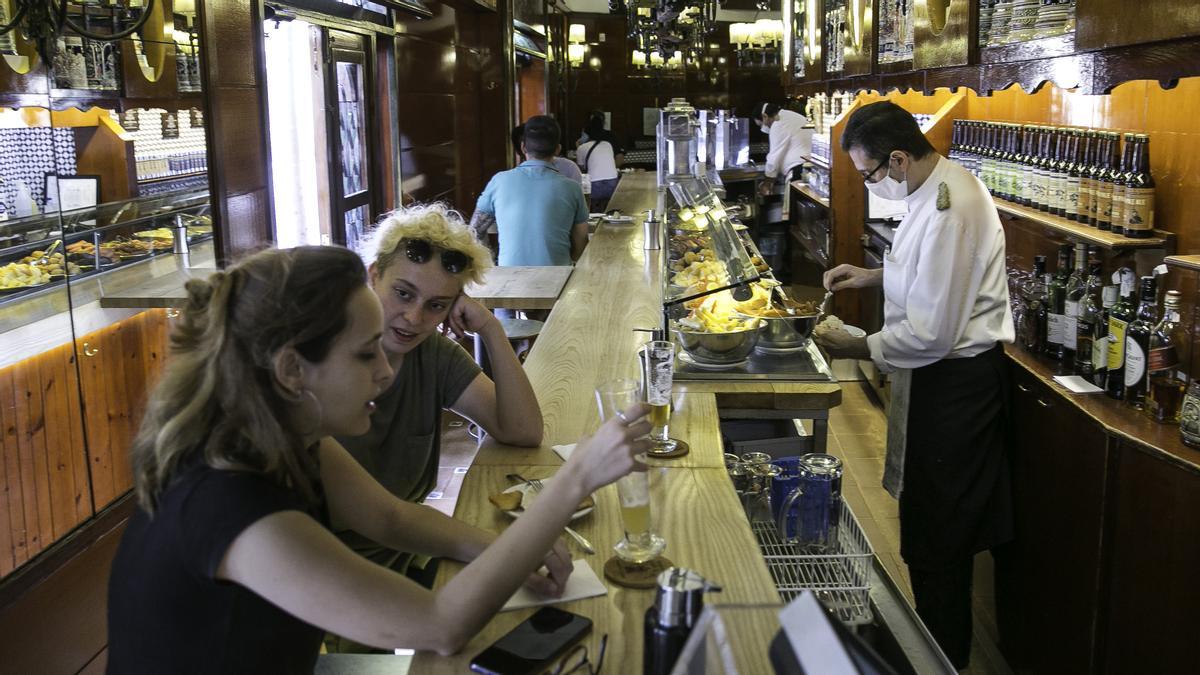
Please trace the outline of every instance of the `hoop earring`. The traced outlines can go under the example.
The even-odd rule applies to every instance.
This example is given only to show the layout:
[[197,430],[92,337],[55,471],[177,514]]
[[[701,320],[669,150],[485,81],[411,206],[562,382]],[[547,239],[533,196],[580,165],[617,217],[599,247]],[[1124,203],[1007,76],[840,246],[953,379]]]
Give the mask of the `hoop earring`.
[[317,397],[309,389],[301,389],[300,394],[297,398],[298,405],[301,405],[300,399],[306,396],[310,398],[315,405],[316,409],[316,418],[317,422],[311,430],[300,432],[304,435],[308,435],[314,433],[322,428],[323,420],[323,406]]

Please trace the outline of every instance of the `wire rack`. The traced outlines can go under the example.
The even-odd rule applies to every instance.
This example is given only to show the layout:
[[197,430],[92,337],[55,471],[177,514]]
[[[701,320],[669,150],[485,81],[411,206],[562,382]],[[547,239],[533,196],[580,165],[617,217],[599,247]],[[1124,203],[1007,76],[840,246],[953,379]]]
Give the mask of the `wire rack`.
[[844,624],[855,625],[870,623],[872,618],[869,602],[873,550],[849,506],[842,500],[840,511],[836,552],[813,553],[780,539],[774,523],[767,521],[752,521],[752,527],[778,591],[784,602],[789,602],[805,590],[811,590]]

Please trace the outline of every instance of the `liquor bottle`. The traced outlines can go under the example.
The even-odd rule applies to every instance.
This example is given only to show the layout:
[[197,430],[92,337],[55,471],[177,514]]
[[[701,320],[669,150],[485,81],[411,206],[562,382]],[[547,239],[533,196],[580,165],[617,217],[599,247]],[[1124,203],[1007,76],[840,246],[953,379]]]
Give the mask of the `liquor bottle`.
[[1071,246],[1063,246],[1059,248],[1056,273],[1049,287],[1049,297],[1050,305],[1048,309],[1047,326],[1047,343],[1046,354],[1052,359],[1062,361],[1065,347],[1065,314],[1066,284],[1070,274],[1070,266]]
[[1032,192],[1031,197],[1031,207],[1040,211],[1048,211],[1048,204],[1046,200],[1046,192],[1048,180],[1046,169],[1048,161],[1047,152],[1048,154],[1049,133],[1046,126],[1038,126],[1035,131],[1036,137],[1036,143],[1034,151],[1034,158],[1032,166],[1033,174],[1031,181]]
[[1010,199],[1010,189],[1009,185],[1011,170],[1008,156],[1009,124],[999,124],[998,139],[995,157],[996,175],[994,180],[995,184],[994,195],[1005,200]]
[[1096,325],[1103,313],[1100,294],[1102,282],[1101,277],[1101,263],[1093,260],[1090,264],[1088,276],[1083,289],[1083,295],[1079,305],[1076,326],[1076,347],[1074,365],[1074,372],[1090,380],[1094,373],[1093,366],[1095,359],[1094,338],[1096,331]]
[[1023,347],[1032,353],[1039,354],[1045,351],[1046,343],[1049,299],[1048,294],[1049,275],[1045,271],[1046,257],[1038,254],[1034,260],[1032,276],[1022,289],[1024,307],[1022,313],[1021,338]]
[[1067,172],[1070,132],[1065,129],[1057,129],[1055,133],[1056,141],[1054,147],[1054,159],[1051,165],[1051,192],[1049,213],[1061,217],[1066,217],[1066,200],[1068,176]]
[[1148,357],[1150,349],[1151,336],[1158,321],[1156,283],[1154,276],[1147,276],[1140,279],[1140,300],[1136,319],[1129,325],[1126,338],[1125,371],[1125,399],[1128,404],[1139,410],[1144,408],[1148,389]]
[[1075,362],[1077,345],[1077,324],[1080,307],[1086,295],[1088,279],[1087,269],[1088,259],[1088,253],[1087,244],[1077,243],[1075,247],[1074,258],[1074,268],[1066,283],[1065,291],[1063,329],[1063,354],[1062,359],[1065,365],[1065,370],[1072,370]]
[[1126,336],[1129,325],[1136,317],[1134,306],[1134,284],[1135,274],[1124,267],[1114,275],[1114,282],[1119,277],[1121,288],[1119,301],[1110,309],[1108,321],[1108,343],[1106,392],[1109,396],[1121,401],[1125,395],[1125,360],[1127,343]]
[[988,189],[990,194],[995,194],[996,173],[995,140],[997,125],[990,123],[984,123],[983,132],[983,140],[981,156],[981,180]]
[[961,152],[963,125],[964,120],[953,120],[952,125],[952,138],[948,158],[957,164],[962,165]]
[[1019,125],[1009,124],[1006,131],[1006,140],[1003,158],[1005,175],[1004,188],[1004,198],[1010,201],[1015,201],[1019,185],[1020,169],[1017,159],[1019,153],[1020,131]]
[[1119,292],[1119,285],[1103,286],[1101,293],[1102,301],[1101,311],[1093,327],[1093,335],[1092,382],[1101,389],[1106,389],[1108,370],[1108,354],[1109,350],[1108,335],[1108,323],[1109,317],[1118,300]]
[[1104,148],[1103,166],[1097,173],[1095,208],[1097,221],[1096,226],[1101,230],[1112,230],[1113,205],[1115,182],[1120,173],[1119,162],[1119,135],[1113,132],[1106,132]]
[[1155,196],[1155,184],[1150,170],[1149,147],[1149,136],[1144,134],[1134,135],[1133,166],[1132,173],[1126,182],[1124,220],[1125,236],[1133,238],[1149,238],[1153,233],[1154,206]]
[[1125,134],[1119,173],[1115,176],[1113,184],[1112,215],[1111,221],[1113,234],[1123,235],[1125,231],[1127,196],[1128,185],[1134,173],[1133,166],[1133,133]]
[[1180,370],[1182,362],[1181,353],[1187,346],[1186,336],[1182,328],[1180,318],[1181,292],[1171,289],[1165,295],[1163,317],[1151,334],[1147,365],[1149,388],[1147,395],[1145,410],[1150,417],[1161,423],[1179,423],[1180,407],[1186,386],[1187,376]]
[[1069,145],[1070,150],[1068,158],[1066,191],[1064,204],[1065,210],[1065,216],[1069,221],[1080,222],[1080,207],[1081,175],[1084,168],[1085,136],[1082,130],[1072,130]]
[[1017,203],[1029,207],[1032,203],[1033,184],[1035,175],[1033,170],[1035,159],[1036,126],[1032,125],[1023,125],[1022,130],[1022,149],[1018,159],[1019,167]]
[[1078,222],[1088,225],[1094,225],[1092,213],[1092,204],[1095,192],[1095,187],[1092,172],[1098,148],[1096,131],[1086,130],[1083,139],[1083,158],[1079,167],[1079,197],[1077,209],[1078,213]]

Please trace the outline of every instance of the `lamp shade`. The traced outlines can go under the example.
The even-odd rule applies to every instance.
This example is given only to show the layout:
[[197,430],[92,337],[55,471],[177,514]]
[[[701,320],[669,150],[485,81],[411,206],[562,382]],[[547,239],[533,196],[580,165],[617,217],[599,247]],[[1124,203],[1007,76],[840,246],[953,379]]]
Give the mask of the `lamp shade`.
[[582,44],[569,44],[567,50],[569,63],[573,66],[578,66],[582,64],[587,50],[586,45]]
[[570,24],[568,40],[571,43],[579,44],[586,43],[586,30],[584,24]]

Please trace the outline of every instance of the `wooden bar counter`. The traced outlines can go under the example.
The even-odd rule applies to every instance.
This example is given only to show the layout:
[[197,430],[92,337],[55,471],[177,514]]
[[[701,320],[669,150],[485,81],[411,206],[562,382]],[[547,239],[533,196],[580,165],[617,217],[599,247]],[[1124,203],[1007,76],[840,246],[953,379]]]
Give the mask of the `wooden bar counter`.
[[[637,377],[637,350],[650,336],[636,329],[652,329],[661,321],[661,251],[644,251],[640,218],[635,225],[602,225],[595,234],[558,300],[524,365],[543,410],[546,431],[543,448],[517,449],[486,441],[462,486],[455,517],[483,528],[499,532],[512,521],[487,502],[487,495],[509,486],[504,474],[515,471],[530,477],[550,477],[561,462],[550,446],[573,443],[594,432],[599,422],[594,390],[598,384],[618,377]],[[681,459],[656,461],[651,470],[652,522],[667,542],[666,556],[678,566],[689,567],[724,587],[724,592],[707,596],[710,605],[778,605],[781,600],[723,466],[718,410],[725,395],[740,403],[779,409],[829,408],[841,402],[837,383],[690,383],[676,387],[672,435],[690,443],[692,453]],[[653,604],[654,592],[627,589],[607,583],[608,595],[562,604],[563,609],[590,617],[595,627],[585,640],[594,659],[602,635],[609,635],[605,672],[641,672],[644,611]],[[575,557],[583,556],[598,576],[622,534],[616,488],[610,485],[596,493],[596,510],[572,524],[596,546],[597,554],[585,556],[573,542],[568,544]],[[412,673],[462,673],[472,658],[535,611],[528,609],[498,614],[456,657],[442,657],[424,651],[416,654]],[[657,206],[653,172],[625,175],[609,205],[631,215]],[[445,561],[435,583],[440,587],[464,565]],[[765,648],[747,673],[770,670]]]

